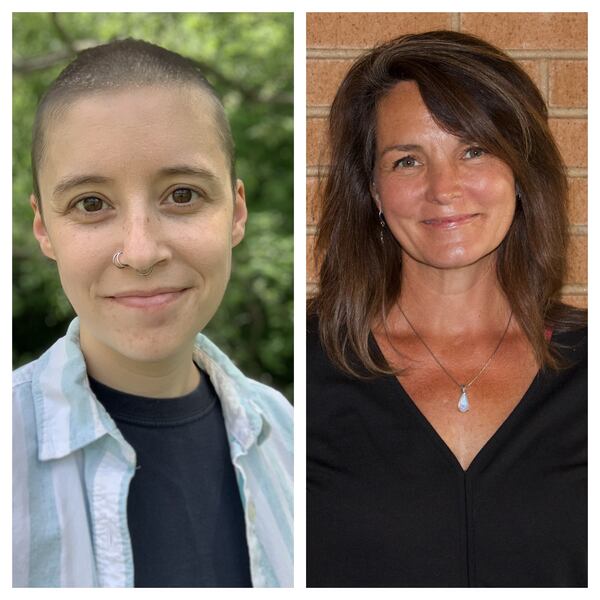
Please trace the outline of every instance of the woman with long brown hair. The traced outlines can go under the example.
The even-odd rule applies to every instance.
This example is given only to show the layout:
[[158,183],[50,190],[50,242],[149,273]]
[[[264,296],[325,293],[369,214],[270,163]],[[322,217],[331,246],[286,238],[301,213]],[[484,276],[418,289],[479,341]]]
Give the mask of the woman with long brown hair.
[[586,536],[586,400],[587,346],[585,314],[560,302],[568,237],[566,206],[567,185],[563,163],[548,126],[547,109],[539,91],[521,68],[500,50],[473,36],[444,30],[399,37],[368,52],[354,64],[339,88],[330,113],[330,167],[322,189],[322,216],[318,227],[319,289],[310,306],[308,349],[308,586],[585,586],[587,581]]

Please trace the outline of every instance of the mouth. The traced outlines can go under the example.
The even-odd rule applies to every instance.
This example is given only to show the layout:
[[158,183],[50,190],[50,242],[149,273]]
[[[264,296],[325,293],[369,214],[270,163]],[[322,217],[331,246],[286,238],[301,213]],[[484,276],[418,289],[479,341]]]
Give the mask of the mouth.
[[133,290],[121,292],[106,297],[108,300],[125,307],[144,309],[161,308],[171,304],[183,297],[190,288],[160,288],[152,290]]
[[436,218],[428,219],[421,221],[424,225],[438,229],[454,229],[471,222],[481,215],[478,213],[469,213],[467,214],[460,214]]

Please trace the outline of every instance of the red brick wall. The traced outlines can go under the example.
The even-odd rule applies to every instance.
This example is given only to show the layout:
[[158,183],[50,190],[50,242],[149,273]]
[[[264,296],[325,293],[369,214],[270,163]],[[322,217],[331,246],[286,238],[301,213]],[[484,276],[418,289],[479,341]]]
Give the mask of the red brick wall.
[[318,220],[319,202],[316,192],[318,166],[326,167],[325,127],[329,106],[340,82],[353,60],[365,50],[377,43],[402,34],[444,28],[476,34],[503,49],[522,65],[540,89],[549,106],[550,124],[568,168],[570,194],[569,207],[571,241],[568,256],[569,271],[563,292],[565,301],[580,306],[587,306],[587,15],[583,13],[307,13],[307,244],[308,292],[314,291],[315,269],[312,254],[315,226]]

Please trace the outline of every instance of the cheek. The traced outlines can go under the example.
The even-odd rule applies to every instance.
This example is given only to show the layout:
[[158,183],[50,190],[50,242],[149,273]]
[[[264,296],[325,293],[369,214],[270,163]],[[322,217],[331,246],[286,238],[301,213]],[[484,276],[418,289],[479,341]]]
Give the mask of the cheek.
[[482,203],[507,205],[514,201],[515,196],[514,191],[514,184],[509,180],[505,178],[497,178],[483,178],[473,181],[470,187]]
[[53,237],[53,247],[55,251],[57,267],[61,281],[67,295],[76,291],[87,283],[95,281],[100,275],[111,263],[112,255],[111,250],[106,243],[100,243],[92,236],[78,236],[68,235],[64,234]]
[[231,260],[231,232],[226,227],[211,227],[194,229],[185,233],[181,232],[174,242],[174,247],[178,249],[182,255],[186,256],[189,262],[205,269],[220,269],[224,266],[228,268]]
[[422,192],[417,185],[411,182],[397,182],[389,180],[381,185],[379,195],[382,206],[382,209],[385,214],[393,214],[399,217],[407,217],[413,215],[420,202],[422,196]]
[[87,302],[94,297],[94,290],[97,289],[97,282],[102,278],[102,273],[106,270],[108,262],[98,263],[99,261],[81,260],[76,257],[57,257],[57,265],[59,276],[64,293],[78,315],[86,311]]
[[511,180],[503,179],[497,179],[483,184],[479,193],[480,202],[483,207],[490,211],[490,213],[496,215],[497,223],[498,228],[507,230],[512,222],[516,208],[516,195],[514,189],[514,184]]
[[515,202],[516,197],[514,176],[511,169],[504,163],[498,160],[492,164],[483,169],[478,173],[473,173],[473,177],[467,180],[468,188],[474,192],[482,203],[493,203],[510,204]]

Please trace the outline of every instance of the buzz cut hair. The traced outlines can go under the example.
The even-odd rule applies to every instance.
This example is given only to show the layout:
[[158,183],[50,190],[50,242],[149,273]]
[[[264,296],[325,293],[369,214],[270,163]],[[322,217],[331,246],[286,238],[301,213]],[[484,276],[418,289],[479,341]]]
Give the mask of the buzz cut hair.
[[38,104],[33,127],[31,159],[34,195],[41,207],[41,197],[38,175],[47,145],[46,137],[49,123],[56,118],[72,103],[85,95],[108,91],[156,85],[178,84],[197,87],[208,95],[214,103],[216,125],[229,166],[232,190],[236,184],[235,161],[235,147],[230,125],[221,100],[215,89],[206,78],[200,67],[194,60],[146,41],[128,38],[100,45],[81,51],[77,56],[58,76],[46,91]]

